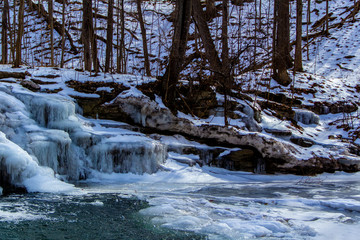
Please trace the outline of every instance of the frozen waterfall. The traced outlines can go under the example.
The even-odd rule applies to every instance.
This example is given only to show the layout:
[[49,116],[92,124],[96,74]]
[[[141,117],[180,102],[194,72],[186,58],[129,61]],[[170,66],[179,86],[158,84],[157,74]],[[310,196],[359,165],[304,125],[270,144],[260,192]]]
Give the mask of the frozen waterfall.
[[69,180],[77,180],[85,178],[95,171],[106,173],[115,172],[119,173],[128,172],[139,174],[156,172],[160,164],[165,161],[167,154],[166,147],[158,141],[148,138],[146,135],[121,128],[121,124],[115,122],[109,125],[116,127],[110,127],[99,120],[91,119],[86,119],[76,114],[76,103],[67,97],[42,93],[33,93],[14,84],[8,84],[12,86],[0,88],[0,117],[1,171],[2,181],[0,185],[9,184],[20,187],[24,187],[29,191],[40,191],[43,181],[34,180],[36,176],[46,176],[46,182],[51,182],[48,178],[58,181],[54,176],[58,175]]

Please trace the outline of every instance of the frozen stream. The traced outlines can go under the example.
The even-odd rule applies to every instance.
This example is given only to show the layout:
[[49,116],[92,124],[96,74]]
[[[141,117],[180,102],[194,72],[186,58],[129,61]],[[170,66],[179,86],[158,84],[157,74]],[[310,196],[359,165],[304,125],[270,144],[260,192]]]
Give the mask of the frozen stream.
[[64,195],[60,194],[33,194],[4,196],[0,198],[0,239],[73,239],[81,237],[81,239],[287,239],[357,239],[360,225],[360,174],[326,174],[312,178],[287,175],[276,176],[272,175],[257,175],[240,172],[231,172],[223,169],[190,167],[170,161],[163,166],[169,170],[151,174],[140,175],[130,174],[106,174],[94,173],[91,179],[77,184],[77,192]]

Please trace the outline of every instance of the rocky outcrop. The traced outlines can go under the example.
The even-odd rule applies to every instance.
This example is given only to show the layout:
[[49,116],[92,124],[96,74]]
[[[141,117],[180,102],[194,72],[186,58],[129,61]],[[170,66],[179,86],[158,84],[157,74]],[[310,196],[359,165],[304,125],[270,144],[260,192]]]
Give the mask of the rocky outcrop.
[[[251,154],[245,154],[235,153],[227,159],[227,163],[232,164],[234,170],[245,169],[253,169],[258,166],[258,160],[262,161],[266,171],[270,173],[277,172],[283,172],[299,174],[313,174],[326,171],[331,172],[339,170],[344,171],[358,171],[360,167],[359,160],[348,158],[344,156],[330,159],[326,157],[307,157],[304,152],[297,150],[301,146],[308,148],[317,143],[305,139],[292,137],[292,142],[296,142],[299,147],[297,148],[285,141],[270,137],[262,133],[245,131],[234,127],[226,127],[217,125],[201,124],[194,124],[190,120],[178,117],[172,114],[170,110],[164,107],[144,96],[117,97],[108,107],[116,107],[124,114],[131,118],[133,122],[147,128],[156,129],[156,131],[164,131],[173,134],[180,134],[194,138],[210,140],[213,144],[241,147],[245,147],[245,149],[253,149],[254,153],[259,158],[255,161],[249,161]],[[317,120],[316,115],[312,116],[311,120],[302,116],[300,120],[309,124],[316,124]],[[247,163],[235,167],[236,164],[242,162],[241,158]],[[290,135],[287,131],[286,136]],[[307,111],[305,115],[309,116]]]
[[260,133],[243,131],[234,127],[225,127],[217,125],[210,125],[206,124],[202,125],[195,125],[187,119],[177,117],[173,115],[169,109],[160,107],[156,102],[144,97],[130,97],[124,98],[118,97],[111,105],[116,104],[121,111],[129,115],[135,123],[140,124],[144,127],[151,128],[163,131],[167,131],[203,139],[212,139],[218,143],[235,145],[238,146],[249,146],[254,148],[261,153],[263,158],[277,158],[284,159],[287,161],[293,161],[297,159],[296,154],[298,153],[294,147],[289,144],[277,140]]

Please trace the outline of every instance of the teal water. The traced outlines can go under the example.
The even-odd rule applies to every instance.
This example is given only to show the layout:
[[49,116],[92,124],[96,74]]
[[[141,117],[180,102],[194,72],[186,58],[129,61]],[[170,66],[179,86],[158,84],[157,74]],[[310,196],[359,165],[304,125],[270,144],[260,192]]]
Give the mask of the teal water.
[[152,225],[146,217],[139,214],[139,210],[148,206],[145,201],[134,199],[125,199],[120,197],[116,194],[95,194],[80,196],[72,196],[49,194],[26,194],[22,195],[12,195],[0,197],[0,239],[22,239],[26,240],[33,239],[135,239],[204,239],[203,236],[190,233],[163,228]]

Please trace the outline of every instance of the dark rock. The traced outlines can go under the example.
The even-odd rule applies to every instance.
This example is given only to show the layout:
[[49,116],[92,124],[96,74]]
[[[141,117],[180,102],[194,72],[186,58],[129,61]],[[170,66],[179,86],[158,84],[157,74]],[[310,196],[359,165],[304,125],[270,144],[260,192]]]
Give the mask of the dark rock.
[[331,103],[327,102],[316,102],[315,101],[313,105],[304,105],[303,107],[319,115],[333,113],[331,114],[344,113],[350,113],[354,112],[358,110],[358,108],[357,104],[350,101],[339,101]]
[[61,75],[55,74],[49,74],[45,75],[39,75],[34,77],[44,78],[53,79],[61,77]]
[[0,79],[4,78],[8,78],[25,79],[26,77],[27,76],[31,76],[31,74],[30,73],[26,71],[27,72],[12,72],[0,71]]
[[272,164],[272,168],[276,170],[273,172],[285,173],[289,173],[301,175],[313,175],[320,174],[326,172],[333,173],[336,171],[355,172],[360,170],[360,160],[348,159],[344,157],[336,158],[338,159],[332,157],[330,158],[315,156],[307,160],[298,161],[297,163],[292,165],[290,164],[272,161],[268,164]]
[[294,110],[290,107],[288,105],[270,101],[258,101],[259,105],[264,109],[269,109],[274,111],[277,113],[277,117],[281,119],[285,118],[288,119],[293,119],[295,115],[295,114]]
[[360,84],[359,84],[355,86],[356,91],[359,93],[360,93]]
[[31,82],[32,81],[37,84],[42,85],[48,85],[55,84],[58,82],[47,81],[43,81],[39,79],[33,78],[31,78]]
[[265,128],[265,130],[264,128],[265,132],[269,133],[275,136],[282,137],[288,137],[292,135],[292,132],[289,130],[273,129]]
[[24,87],[30,90],[35,92],[40,91],[41,87],[37,84],[30,80],[22,80],[20,84]]
[[298,152],[293,146],[256,132],[242,131],[238,128],[213,125],[204,125],[198,126],[193,124],[188,120],[174,116],[170,110],[166,108],[160,108],[157,103],[146,98],[142,97],[129,97],[125,98],[117,97],[113,104],[118,106],[121,111],[125,113],[136,123],[141,125],[146,128],[155,129],[158,131],[166,131],[173,134],[180,134],[197,138],[211,140],[214,144],[218,144],[221,146],[228,144],[234,146],[245,146],[254,148],[261,154],[262,158],[283,158],[292,161],[297,160],[294,154]]
[[316,144],[315,143],[315,142],[310,139],[300,137],[296,137],[294,136],[290,138],[290,141],[295,144],[306,148],[310,147]]
[[[275,102],[280,104],[291,105],[301,105],[302,103],[300,100],[287,97],[285,94],[280,93],[276,93],[257,91],[248,91],[248,92],[256,95],[269,101]],[[300,91],[299,88],[298,91]]]
[[254,151],[250,149],[241,149],[243,150],[233,151],[219,159],[217,163],[218,167],[222,167],[230,170],[243,171],[254,172],[256,168],[257,164],[257,159]]

